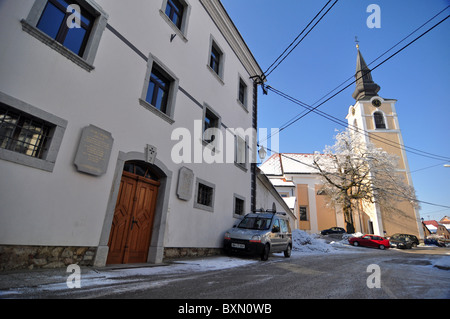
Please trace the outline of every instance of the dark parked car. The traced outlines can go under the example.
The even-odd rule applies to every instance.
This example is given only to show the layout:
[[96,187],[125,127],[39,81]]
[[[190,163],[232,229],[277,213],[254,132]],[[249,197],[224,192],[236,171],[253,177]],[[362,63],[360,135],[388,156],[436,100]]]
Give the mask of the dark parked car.
[[322,235],[335,234],[342,234],[346,233],[345,229],[344,229],[340,227],[331,227],[331,228],[323,230],[321,232]]
[[391,236],[389,240],[391,248],[392,247],[402,249],[410,249],[413,247],[413,243],[409,237],[404,235],[405,234],[396,234],[398,235]]
[[424,244],[427,245],[435,245],[439,247],[445,247],[445,244],[442,243],[437,240],[438,239],[432,238],[428,238],[424,240]]
[[412,247],[416,247],[420,243],[418,239],[415,235],[407,234],[403,234],[397,233],[393,235],[392,234],[391,238],[396,237],[405,237],[409,238],[409,239],[412,243]]

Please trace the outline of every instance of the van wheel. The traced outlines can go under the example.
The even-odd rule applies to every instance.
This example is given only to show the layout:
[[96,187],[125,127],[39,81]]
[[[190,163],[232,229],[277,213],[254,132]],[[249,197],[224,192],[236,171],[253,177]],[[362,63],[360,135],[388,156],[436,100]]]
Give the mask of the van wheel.
[[291,254],[292,249],[291,245],[288,245],[285,251],[284,250],[284,255],[287,259],[288,258],[292,255]]
[[263,252],[261,256],[261,260],[263,261],[267,261],[269,257],[270,249],[270,248],[269,244],[266,244],[264,248]]

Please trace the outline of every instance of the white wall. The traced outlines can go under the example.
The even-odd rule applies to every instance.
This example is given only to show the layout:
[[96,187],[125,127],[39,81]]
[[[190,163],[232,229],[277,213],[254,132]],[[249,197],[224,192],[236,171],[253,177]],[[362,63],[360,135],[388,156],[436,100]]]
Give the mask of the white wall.
[[[95,69],[89,73],[22,30],[20,20],[27,17],[33,4],[32,0],[24,1],[4,0],[0,5],[0,91],[68,121],[67,127],[53,173],[5,161],[0,159],[0,245],[19,245],[97,246],[104,225],[105,213],[113,190],[114,173],[122,168],[116,168],[119,152],[143,152],[147,143],[158,147],[158,158],[173,172],[165,236],[165,247],[220,247],[223,232],[233,223],[233,193],[246,197],[246,211],[250,212],[251,188],[250,166],[246,172],[231,164],[208,165],[204,164],[174,164],[171,159],[171,149],[178,142],[170,140],[171,132],[178,127],[193,129],[193,120],[202,120],[203,110],[181,91],[177,93],[173,126],[139,105],[148,63],[108,29],[104,31],[94,63]],[[131,3],[123,1],[100,0],[96,1],[109,15],[108,23],[144,54],[153,54],[178,77],[180,86],[201,104],[208,103],[221,117],[222,123],[229,127],[251,127],[251,112],[247,112],[237,103],[238,73],[244,78],[248,87],[249,110],[251,109],[252,85],[249,74],[238,59],[199,1],[190,0],[191,10],[186,42],[179,37],[170,42],[173,30],[160,14],[162,1],[135,0]],[[90,124],[95,125],[111,133],[114,140],[113,149],[106,174],[98,178],[77,172],[73,163],[82,128]],[[182,165],[192,169],[196,176],[216,185],[214,213],[193,208],[193,197],[187,203],[176,198],[178,171]],[[225,70],[223,83],[217,80],[207,67],[211,34],[225,52]]]

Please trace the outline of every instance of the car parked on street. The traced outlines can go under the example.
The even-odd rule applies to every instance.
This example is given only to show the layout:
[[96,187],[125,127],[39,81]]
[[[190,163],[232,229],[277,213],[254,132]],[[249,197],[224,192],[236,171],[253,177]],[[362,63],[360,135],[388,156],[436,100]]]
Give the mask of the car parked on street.
[[342,234],[346,233],[346,230],[344,228],[338,227],[331,227],[331,228],[323,230],[321,232],[322,235],[335,234]]
[[411,249],[413,246],[413,242],[409,237],[404,235],[405,234],[395,234],[389,238],[390,246],[394,248],[405,249]]
[[389,248],[390,246],[389,240],[377,235],[369,234],[367,234],[361,237],[352,237],[348,239],[350,245],[356,246],[375,247],[383,250]]
[[418,238],[414,235],[408,234],[397,233],[393,235],[389,238],[394,238],[400,237],[407,238],[411,241],[412,245],[412,247],[415,247],[419,245],[420,243]]
[[224,249],[227,254],[236,253],[254,254],[260,256],[263,261],[267,260],[270,253],[277,252],[284,252],[284,257],[290,257],[292,248],[292,235],[289,220],[285,213],[269,213],[251,213],[246,215],[238,225],[228,230],[224,236]]

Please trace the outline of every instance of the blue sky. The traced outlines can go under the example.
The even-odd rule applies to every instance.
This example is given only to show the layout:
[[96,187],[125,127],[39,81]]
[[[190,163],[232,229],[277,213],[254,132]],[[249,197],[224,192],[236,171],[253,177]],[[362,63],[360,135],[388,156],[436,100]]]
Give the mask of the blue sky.
[[[361,51],[367,63],[371,62],[433,16],[450,4],[449,0],[340,0],[316,27],[275,71],[268,78],[267,84],[308,104],[312,105],[355,73],[357,51],[355,45],[355,35],[359,38]],[[450,158],[450,104],[449,100],[450,84],[450,18],[372,72],[373,79],[381,88],[379,95],[384,98],[398,99],[396,107],[405,145],[426,152]],[[221,0],[224,6],[263,70],[267,69],[325,4],[327,0]],[[323,150],[325,146],[334,144],[335,131],[344,127],[311,113],[280,133],[280,152],[309,153]],[[445,162],[407,152],[414,185],[419,200],[450,207],[450,168],[444,167]],[[258,126],[264,128],[278,128],[303,111],[301,107],[286,100],[272,92],[267,95],[259,94],[259,109]],[[351,96],[356,86],[352,85],[337,96],[321,106],[320,110],[345,121],[349,106],[355,102]],[[445,215],[450,216],[450,209],[421,203],[422,218],[439,220]],[[370,67],[374,66],[450,14],[449,8]],[[366,20],[372,14],[365,11],[370,4],[377,4],[381,10],[381,28],[368,28]]]

